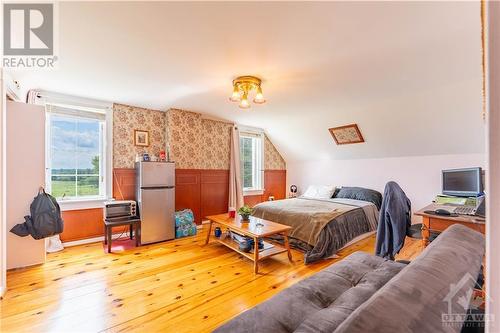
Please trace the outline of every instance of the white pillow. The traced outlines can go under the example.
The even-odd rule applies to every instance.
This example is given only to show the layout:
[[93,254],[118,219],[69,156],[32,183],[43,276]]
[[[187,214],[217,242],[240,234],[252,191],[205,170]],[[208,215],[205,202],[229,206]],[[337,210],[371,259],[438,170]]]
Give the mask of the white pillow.
[[330,199],[335,191],[335,186],[315,185],[310,185],[307,189],[305,193],[304,192],[303,197],[307,198],[316,199]]

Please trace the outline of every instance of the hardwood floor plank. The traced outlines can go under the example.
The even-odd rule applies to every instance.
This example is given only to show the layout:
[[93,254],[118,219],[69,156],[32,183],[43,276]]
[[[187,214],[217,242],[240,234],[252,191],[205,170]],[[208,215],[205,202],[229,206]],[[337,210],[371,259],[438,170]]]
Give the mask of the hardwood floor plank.
[[[132,323],[127,323],[128,328],[119,327],[115,327],[113,331],[126,331],[136,326],[140,327],[147,326],[151,322],[150,318],[155,318],[155,322],[152,326],[145,329],[150,330],[156,330],[176,318],[181,318],[192,313],[193,309],[197,309],[203,306],[216,307],[241,293],[247,292],[251,293],[257,290],[265,288],[277,289],[282,281],[289,281],[298,280],[303,276],[312,274],[315,270],[305,266],[300,263],[290,264],[286,257],[278,261],[276,258],[270,259],[265,267],[260,274],[255,275],[243,266],[243,274],[239,274],[232,280],[226,283],[221,284],[215,288],[209,289],[202,293],[194,295],[190,298],[183,300],[187,306],[179,307],[179,304],[161,309],[156,313],[153,312],[144,317],[139,317]],[[302,271],[298,270],[297,267],[301,267]],[[329,264],[325,263],[322,265],[326,266]]]

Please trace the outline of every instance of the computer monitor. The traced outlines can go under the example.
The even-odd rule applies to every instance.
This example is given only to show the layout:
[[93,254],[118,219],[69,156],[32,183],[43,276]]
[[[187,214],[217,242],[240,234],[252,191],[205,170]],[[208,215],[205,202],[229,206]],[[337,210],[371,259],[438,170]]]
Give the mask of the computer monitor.
[[442,193],[446,195],[466,197],[477,196],[481,195],[483,193],[482,178],[482,169],[478,166],[473,168],[469,168],[445,170],[442,171]]

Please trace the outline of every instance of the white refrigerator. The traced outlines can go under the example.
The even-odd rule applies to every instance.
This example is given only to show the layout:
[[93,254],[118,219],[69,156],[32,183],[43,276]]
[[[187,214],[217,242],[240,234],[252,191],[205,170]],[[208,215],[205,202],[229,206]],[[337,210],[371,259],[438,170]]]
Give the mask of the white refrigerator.
[[138,210],[141,221],[141,244],[147,244],[175,239],[175,163],[171,162],[136,162],[135,166],[136,170],[137,183],[137,196]]

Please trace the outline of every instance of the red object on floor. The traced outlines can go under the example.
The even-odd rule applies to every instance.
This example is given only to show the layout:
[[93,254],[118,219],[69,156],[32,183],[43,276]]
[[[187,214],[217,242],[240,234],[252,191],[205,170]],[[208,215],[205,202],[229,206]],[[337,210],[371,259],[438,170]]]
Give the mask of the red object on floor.
[[[116,253],[117,252],[125,251],[131,249],[136,248],[135,243],[135,239],[125,238],[115,239],[112,242],[111,251]],[[102,243],[104,252],[108,254],[107,248],[108,250],[107,245],[105,245],[103,241]]]

